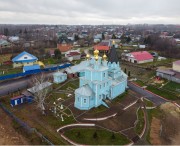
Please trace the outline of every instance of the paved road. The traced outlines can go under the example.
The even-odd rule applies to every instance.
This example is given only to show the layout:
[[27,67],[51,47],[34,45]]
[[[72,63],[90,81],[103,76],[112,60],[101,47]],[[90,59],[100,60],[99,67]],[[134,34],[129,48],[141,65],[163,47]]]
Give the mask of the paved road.
[[[31,80],[31,76],[27,76],[29,77],[24,77],[10,80],[1,82],[0,85],[0,97],[1,97],[10,93],[12,93],[19,90],[27,89],[29,87]],[[53,73],[47,73],[46,75],[48,78],[52,76]]]
[[135,85],[129,81],[128,82],[128,87],[135,92],[139,93],[139,94],[153,102],[154,104],[158,106],[159,105],[168,101],[169,100],[167,100],[156,95],[152,93],[147,91],[148,90],[145,90],[140,87]]

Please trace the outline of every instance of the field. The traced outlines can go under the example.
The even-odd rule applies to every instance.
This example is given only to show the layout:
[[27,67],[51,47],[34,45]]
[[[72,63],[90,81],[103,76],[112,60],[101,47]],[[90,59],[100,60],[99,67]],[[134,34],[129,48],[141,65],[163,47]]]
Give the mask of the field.
[[[180,114],[176,107],[172,104],[170,103],[166,103],[155,109],[150,110],[146,111],[148,112],[148,116],[150,123],[150,129],[148,134],[147,139],[150,143],[150,144],[157,145],[176,145],[180,143],[179,137],[180,133],[179,131],[180,129],[179,124],[176,124],[180,122]],[[172,126],[169,126],[170,125]]]
[[120,145],[127,144],[129,141],[126,137],[121,134],[117,133],[113,133],[106,130],[102,130],[93,128],[84,129],[76,128],[77,129],[73,129],[69,130],[63,134],[67,137],[71,137],[69,138],[77,143],[81,144],[96,145]]
[[164,86],[163,85],[163,89],[169,90],[170,91],[175,92],[180,94],[180,84],[178,83],[176,83],[171,81],[169,82]]
[[138,113],[138,121],[135,128],[135,132],[140,135],[144,127],[145,122],[144,119],[144,114],[142,109],[139,109],[137,113]]
[[169,100],[177,100],[180,98],[175,95],[165,90],[161,90],[154,86],[148,86],[146,89],[156,94],[165,98]]
[[13,55],[9,54],[3,54],[5,55],[0,55],[0,64],[6,61],[7,61],[11,60],[11,56]]

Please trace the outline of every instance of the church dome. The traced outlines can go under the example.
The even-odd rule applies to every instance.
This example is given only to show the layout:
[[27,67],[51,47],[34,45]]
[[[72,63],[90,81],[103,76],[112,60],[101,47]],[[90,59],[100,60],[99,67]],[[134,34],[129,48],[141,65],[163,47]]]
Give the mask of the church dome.
[[90,57],[90,55],[88,53],[86,56],[86,59],[89,59]]
[[94,56],[98,56],[99,52],[97,49],[94,51]]
[[103,60],[106,60],[107,58],[106,54],[103,55]]

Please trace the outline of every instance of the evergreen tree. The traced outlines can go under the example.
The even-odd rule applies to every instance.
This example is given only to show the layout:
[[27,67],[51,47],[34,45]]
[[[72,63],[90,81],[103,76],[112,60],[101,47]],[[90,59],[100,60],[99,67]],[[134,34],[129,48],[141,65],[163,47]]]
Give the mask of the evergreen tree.
[[116,39],[116,37],[114,33],[112,36],[112,39]]
[[94,140],[95,139],[98,138],[97,132],[95,131],[93,135]]
[[27,34],[27,31],[25,27],[24,33]]
[[132,39],[128,36],[126,40],[126,41],[128,44],[131,40]]
[[59,49],[55,49],[54,53],[55,55],[56,60],[57,59],[61,59],[61,53]]
[[126,69],[125,67],[124,72],[126,75]]
[[82,135],[81,134],[78,130],[77,136],[78,138]]
[[106,39],[105,38],[105,36],[103,32],[102,34],[102,40]]
[[9,35],[9,31],[8,28],[4,28],[4,35],[7,36]]
[[130,71],[128,71],[128,75],[130,78]]
[[76,41],[78,41],[79,40],[79,36],[75,34],[74,39]]
[[113,140],[116,138],[114,134],[115,133],[112,133],[111,138]]
[[20,35],[22,33],[22,29],[20,29],[19,32]]

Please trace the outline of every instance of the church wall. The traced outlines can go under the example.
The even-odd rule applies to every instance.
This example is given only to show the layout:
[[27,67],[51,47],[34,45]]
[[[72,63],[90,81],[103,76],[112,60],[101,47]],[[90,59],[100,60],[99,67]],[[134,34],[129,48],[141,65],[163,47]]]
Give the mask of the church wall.
[[120,83],[115,86],[112,86],[111,89],[111,99],[113,99],[121,94],[125,91],[126,85],[125,81],[124,81]]
[[93,106],[94,108],[94,100],[93,99],[95,98],[91,97],[82,96],[84,97],[80,96],[82,95],[76,94],[75,95],[75,101],[74,106],[79,109],[83,110],[87,110],[92,108]]

